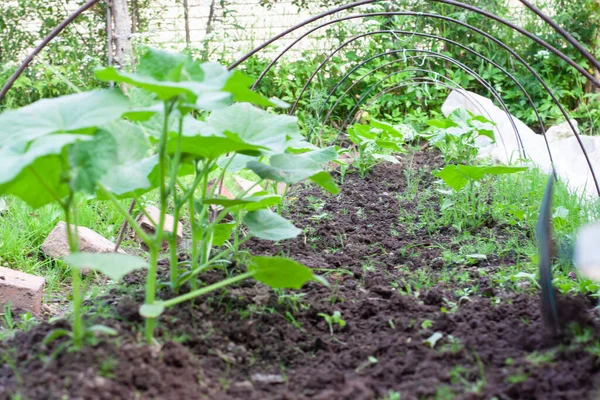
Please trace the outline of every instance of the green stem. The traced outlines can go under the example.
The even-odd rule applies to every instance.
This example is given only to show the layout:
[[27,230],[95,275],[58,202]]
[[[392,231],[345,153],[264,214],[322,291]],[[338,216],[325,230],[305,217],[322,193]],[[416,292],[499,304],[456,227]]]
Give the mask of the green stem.
[[168,159],[167,158],[167,140],[169,125],[169,116],[175,103],[166,101],[164,102],[165,112],[162,131],[158,146],[159,164],[160,214],[158,224],[155,231],[155,241],[160,247],[162,243],[168,199],[168,191],[166,179]]
[[181,145],[182,137],[183,117],[179,117],[178,132],[175,155],[171,167],[171,173],[169,183],[168,192],[172,194],[174,206],[174,218],[172,230],[172,236],[169,241],[170,259],[170,274],[171,288],[176,294],[179,288],[178,283],[178,264],[177,241],[177,235],[180,212],[182,205],[179,203],[176,185],[177,185],[177,176],[181,160]]
[[[211,166],[211,161],[207,161],[205,164],[202,172],[203,176],[201,196],[201,201],[203,205],[201,214],[199,219],[201,224],[205,221],[210,222],[211,216],[210,206],[203,203],[207,197],[208,191],[208,172]],[[201,258],[201,263],[204,264],[208,261],[209,257],[210,247],[212,240],[212,236],[209,227],[208,228],[209,222],[204,226],[207,228],[203,231],[201,243],[202,248],[200,256]]]
[[[202,179],[202,175],[196,167],[196,172],[195,170],[196,175],[195,179],[191,186],[185,191],[184,195],[179,198],[180,205],[181,205],[185,204],[191,197],[193,200],[193,195],[195,191],[200,183]],[[179,185],[183,188],[185,187],[181,184]]]
[[[218,254],[210,260],[194,269],[191,269],[190,273],[183,279],[181,280],[180,284],[184,283],[206,270],[210,267],[217,262],[221,260],[226,256],[227,256],[236,249],[233,247],[229,247]],[[251,235],[241,240],[239,243],[240,246],[250,239],[251,239]]]
[[[81,306],[82,302],[81,283],[81,274],[78,268],[71,267],[72,285],[73,309],[73,337],[74,345],[78,348],[83,345],[84,331]],[[67,233],[67,237],[69,245],[70,253],[77,253],[79,250],[79,244],[76,233],[74,236],[73,229],[77,230],[77,226],[72,226],[72,212],[71,205],[73,198],[72,192],[64,206],[63,210],[64,210]]]
[[98,187],[101,194],[107,198],[115,206],[117,210],[127,221],[131,227],[145,244],[149,247],[153,246],[153,241],[141,228],[137,222],[133,217],[128,211],[115,196],[103,187],[104,186],[99,185]]
[[[289,190],[290,186],[289,184],[286,184],[283,194],[281,195],[282,199],[283,200],[286,196]],[[282,203],[281,203],[277,205],[278,214],[281,215],[281,213]]]
[[259,186],[263,181],[263,179],[262,179],[257,182],[256,182],[239,196],[237,197],[242,198],[244,198],[251,190],[257,186]]
[[[155,300],[157,267],[158,259],[159,247],[155,246],[150,247],[149,262],[149,268],[147,277],[145,299],[145,304],[153,304]],[[156,321],[154,318],[148,318],[146,321],[144,335],[146,341],[151,345],[153,338],[153,334]]]
[[233,246],[234,250],[234,254],[237,256],[239,253],[240,241],[239,236],[240,238],[239,232],[240,234],[240,227],[242,216],[242,211],[238,210],[236,217],[237,224],[236,225],[234,229],[234,242]]
[[[190,217],[190,222],[192,234],[192,250],[191,257],[190,270],[193,271],[197,268],[198,264],[198,243],[196,233],[196,218],[194,206],[193,197],[190,197],[188,202]],[[192,289],[193,290],[197,289],[197,281],[194,279],[192,279],[190,284]]]
[[240,275],[230,278],[224,280],[211,285],[204,288],[198,289],[163,302],[162,305],[165,307],[170,307],[195,298],[210,292],[232,284],[243,280],[253,276],[255,272],[247,272]]
[[[169,126],[169,117],[176,101],[164,101],[164,118],[163,125],[158,147],[159,165],[160,201],[160,215],[158,223],[155,230],[155,235],[149,250],[150,250],[149,268],[147,276],[145,304],[153,304],[155,300],[156,292],[157,269],[159,249],[162,247],[162,243],[168,198],[166,182],[166,173],[168,160],[166,151]],[[152,318],[147,318],[145,328],[145,339],[150,344],[153,339],[153,334],[156,320]]]
[[210,197],[214,197],[214,194],[218,186],[223,185],[224,185],[224,177],[227,170],[231,164],[235,157],[235,153],[229,160],[225,166],[222,169],[217,180],[215,182],[215,186],[214,184],[211,191],[209,194]]
[[180,208],[175,206],[174,216],[173,214],[174,221],[172,235],[169,242],[170,258],[170,275],[171,287],[174,292],[177,293],[179,288],[178,283],[178,264],[177,237],[178,225],[180,213]]
[[[141,207],[141,211],[143,215],[147,218],[149,222],[152,226],[156,226],[156,222],[152,217],[147,211],[145,207]],[[141,205],[145,203],[139,198],[140,197],[133,194],[133,199],[134,197],[135,204]]]

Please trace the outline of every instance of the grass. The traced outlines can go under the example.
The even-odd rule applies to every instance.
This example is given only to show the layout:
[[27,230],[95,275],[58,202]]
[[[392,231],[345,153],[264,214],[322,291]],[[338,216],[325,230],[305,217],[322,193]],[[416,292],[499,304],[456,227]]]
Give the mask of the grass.
[[[0,259],[3,266],[31,274],[44,276],[46,280],[45,295],[51,297],[67,289],[65,286],[70,272],[60,264],[44,256],[41,247],[44,240],[62,218],[61,210],[55,205],[51,205],[34,210],[18,199],[10,197],[6,199],[8,208],[0,220]],[[91,228],[101,235],[114,242],[117,237],[119,229],[123,221],[116,211],[109,203],[80,197],[78,207],[78,225]]]
[[[417,290],[427,289],[441,281],[451,281],[467,289],[469,285],[474,285],[474,280],[466,278],[459,268],[477,264],[477,258],[495,256],[500,257],[511,255],[517,260],[515,264],[498,269],[490,275],[494,286],[514,286],[515,281],[525,278],[514,278],[518,273],[537,274],[537,245],[535,239],[535,228],[542,199],[548,177],[537,170],[533,169],[520,174],[492,177],[458,193],[449,191],[440,181],[439,186],[416,189],[410,183],[406,192],[399,196],[399,201],[417,202],[418,217],[401,209],[400,217],[413,234],[424,228],[430,235],[450,226],[458,231],[450,243],[438,243],[442,251],[443,266],[454,266],[453,270],[444,269],[435,277],[429,276],[431,271],[411,271],[406,284]],[[594,198],[586,199],[570,192],[561,181],[556,186],[553,201],[554,218],[553,216],[554,236],[559,243],[572,244],[578,227],[600,218],[600,201]],[[574,279],[568,275],[573,269],[569,256],[558,259],[554,271],[555,286],[564,293],[598,294],[600,285],[578,275]],[[441,192],[440,211],[436,211],[430,205],[435,190]],[[496,237],[493,231],[485,227],[490,223],[503,226],[504,237]],[[421,181],[423,172],[407,172],[412,183]]]
[[[5,199],[7,206],[0,219],[0,265],[34,275],[44,276],[46,280],[45,293],[45,298],[52,298],[69,292],[68,281],[70,277],[69,270],[59,263],[49,258],[45,257],[41,249],[42,243],[59,221],[63,220],[61,209],[56,205],[50,205],[34,210],[19,199],[10,196]],[[78,225],[90,228],[111,241],[116,242],[123,219],[111,203],[81,196],[77,207],[78,213]],[[143,204],[155,204],[158,200],[158,193],[152,192],[145,195],[140,199]],[[231,175],[225,179],[225,185],[232,193],[236,194],[240,192]],[[139,248],[139,244],[125,238],[121,247],[128,248]],[[241,175],[246,179],[256,180],[256,175],[250,172]],[[121,201],[125,208],[129,208],[130,200]],[[135,214],[141,213],[141,206],[137,205],[134,210]]]

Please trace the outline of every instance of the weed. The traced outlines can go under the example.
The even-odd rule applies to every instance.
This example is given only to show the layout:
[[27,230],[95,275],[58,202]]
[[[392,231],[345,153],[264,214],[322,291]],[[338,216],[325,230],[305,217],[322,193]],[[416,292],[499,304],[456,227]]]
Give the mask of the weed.
[[345,328],[346,322],[342,319],[341,312],[339,311],[334,311],[333,315],[329,315],[324,313],[319,313],[318,316],[323,317],[329,327],[330,333],[333,337],[334,333],[334,326],[336,325],[341,329]]

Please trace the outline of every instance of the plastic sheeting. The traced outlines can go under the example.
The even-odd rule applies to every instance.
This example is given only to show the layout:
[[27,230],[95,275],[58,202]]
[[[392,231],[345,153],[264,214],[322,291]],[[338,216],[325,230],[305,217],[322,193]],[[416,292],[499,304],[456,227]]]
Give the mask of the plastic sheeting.
[[[548,148],[543,135],[535,133],[521,121],[494,105],[490,99],[484,97],[468,91],[458,89],[452,91],[442,106],[442,113],[447,116],[457,108],[462,107],[476,115],[482,115],[495,123],[495,143],[485,137],[478,138],[476,143],[479,148],[479,158],[491,158],[492,162],[510,165],[528,165],[538,168],[546,173],[551,173],[552,169]],[[566,122],[546,130],[546,136],[558,178],[567,184],[570,189],[580,194],[597,197],[598,193],[594,181],[580,145],[570,126]],[[579,135],[595,171],[600,180],[600,136]],[[518,141],[516,130],[520,137]],[[577,123],[573,121],[576,128]]]

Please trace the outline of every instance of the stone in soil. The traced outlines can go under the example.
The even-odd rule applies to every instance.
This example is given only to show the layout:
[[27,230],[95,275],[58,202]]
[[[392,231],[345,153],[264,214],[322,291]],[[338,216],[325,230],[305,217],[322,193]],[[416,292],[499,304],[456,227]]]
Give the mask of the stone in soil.
[[45,278],[13,270],[8,268],[0,267],[0,305],[4,306],[10,303],[13,308],[30,311],[38,316],[42,310],[42,301]]
[[[42,251],[48,256],[55,259],[60,259],[70,253],[67,237],[66,222],[60,221],[44,241],[41,247]],[[107,253],[114,252],[115,244],[110,241],[91,229],[81,226],[77,228],[79,239],[79,243],[80,251],[84,252],[101,253]],[[119,250],[120,253],[126,253],[122,250]]]
[[[155,231],[155,227],[154,223],[158,223],[160,216],[160,209],[156,207],[152,206],[146,206],[145,211],[151,219],[149,219],[144,213],[138,218],[138,222],[140,226],[146,233],[153,234]],[[173,234],[174,217],[169,214],[165,214],[164,233]],[[183,239],[183,224],[178,221],[177,230],[177,240],[180,241]]]

